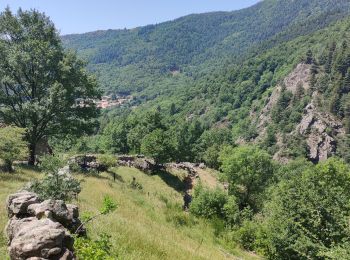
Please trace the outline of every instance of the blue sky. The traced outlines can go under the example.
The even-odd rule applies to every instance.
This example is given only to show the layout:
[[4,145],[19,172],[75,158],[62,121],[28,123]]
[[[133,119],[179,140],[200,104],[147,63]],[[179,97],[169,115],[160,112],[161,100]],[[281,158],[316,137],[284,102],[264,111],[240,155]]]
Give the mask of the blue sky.
[[192,13],[200,13],[212,11],[228,11],[240,9],[247,7],[259,2],[259,0],[0,0],[0,7],[2,11],[8,4],[12,10],[16,10],[20,7],[27,9],[34,8],[46,13],[54,22],[62,34],[80,33],[102,29],[113,29],[132,28],[144,25],[158,23],[174,19]]

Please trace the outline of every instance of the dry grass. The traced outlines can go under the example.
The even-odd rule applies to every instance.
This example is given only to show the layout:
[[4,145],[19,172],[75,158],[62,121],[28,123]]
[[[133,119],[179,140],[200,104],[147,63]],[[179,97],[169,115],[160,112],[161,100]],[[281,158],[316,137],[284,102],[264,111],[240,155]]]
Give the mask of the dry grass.
[[[113,253],[121,259],[258,259],[255,256],[235,248],[230,250],[224,249],[219,240],[215,237],[213,227],[206,221],[194,218],[181,210],[182,196],[179,191],[180,180],[173,176],[158,175],[148,176],[135,169],[121,167],[116,170],[118,175],[116,182],[113,182],[111,176],[104,172],[99,178],[79,176],[82,180],[82,192],[74,203],[78,204],[82,214],[86,212],[97,213],[101,206],[104,195],[109,195],[118,203],[118,209],[109,215],[101,217],[88,225],[88,233],[93,239],[103,232],[112,235]],[[5,208],[6,196],[15,191],[32,178],[37,177],[38,173],[31,170],[22,170],[22,173],[11,175],[0,173],[0,229],[4,229],[7,219]],[[129,185],[133,177],[142,185],[143,190],[133,190]],[[0,255],[6,255],[6,239],[0,238]]]

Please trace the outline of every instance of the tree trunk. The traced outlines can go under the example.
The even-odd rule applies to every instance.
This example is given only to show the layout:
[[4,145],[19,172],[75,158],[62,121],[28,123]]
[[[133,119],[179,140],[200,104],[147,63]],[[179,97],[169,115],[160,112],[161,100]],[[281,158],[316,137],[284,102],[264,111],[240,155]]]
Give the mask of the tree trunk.
[[6,160],[5,163],[4,167],[6,172],[10,172],[9,173],[13,172],[12,161],[10,161]]
[[28,164],[32,166],[34,166],[36,161],[36,157],[35,159],[36,153],[36,144],[30,144],[29,147],[29,157]]

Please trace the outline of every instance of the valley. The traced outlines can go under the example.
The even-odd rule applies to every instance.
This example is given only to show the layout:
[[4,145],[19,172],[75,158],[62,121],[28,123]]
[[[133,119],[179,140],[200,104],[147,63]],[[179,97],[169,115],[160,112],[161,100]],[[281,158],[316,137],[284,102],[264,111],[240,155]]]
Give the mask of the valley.
[[[112,29],[60,35],[58,26],[43,12],[34,9],[12,10],[8,7],[0,15],[0,230],[8,226],[0,239],[0,254],[11,260],[58,260],[172,259],[348,259],[350,254],[350,0],[264,0],[240,10],[191,14],[170,21],[127,29]],[[83,3],[87,7],[96,7],[95,3]]]

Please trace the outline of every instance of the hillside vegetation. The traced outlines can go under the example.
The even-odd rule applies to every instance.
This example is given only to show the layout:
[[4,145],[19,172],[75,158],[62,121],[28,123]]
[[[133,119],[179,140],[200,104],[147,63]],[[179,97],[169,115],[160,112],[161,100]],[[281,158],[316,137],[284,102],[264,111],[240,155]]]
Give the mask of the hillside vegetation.
[[[108,91],[139,91],[157,84],[159,89],[168,84],[164,79],[169,75],[170,71],[177,70],[182,72],[188,77],[192,78],[194,73],[203,70],[213,69],[215,65],[226,61],[230,62],[243,59],[249,51],[258,51],[262,48],[270,48],[278,43],[306,34],[325,27],[331,23],[344,17],[349,13],[350,3],[345,0],[334,1],[328,0],[317,1],[301,0],[296,1],[278,0],[265,0],[249,8],[232,12],[218,12],[186,16],[169,22],[126,30],[117,30],[99,31],[77,35],[67,35],[62,38],[65,46],[78,51],[79,55],[87,59],[89,63],[89,68],[96,73],[104,89]],[[155,83],[160,80],[160,84]]]
[[[347,259],[350,253],[350,151],[350,1],[265,0],[249,8],[233,12],[221,12],[187,16],[173,21],[129,30],[111,30],[59,37],[53,25],[46,16],[35,11],[12,13],[7,9],[0,17],[0,48],[0,125],[3,137],[0,141],[0,157],[7,172],[16,171],[13,167],[29,153],[31,164],[39,164],[43,173],[21,167],[13,175],[0,173],[0,199],[20,187],[31,178],[37,179],[27,188],[45,199],[75,200],[83,213],[82,218],[101,213],[97,221],[89,223],[86,238],[76,238],[76,253],[89,259],[97,256],[94,247],[101,249],[103,254],[122,259],[184,259],[259,258],[255,254],[271,259]],[[121,106],[109,109],[97,109],[95,102],[100,96],[97,83],[88,71],[95,73],[104,94],[131,95]],[[52,155],[40,156],[38,147],[42,146]],[[55,52],[57,61],[51,66],[47,65]],[[87,71],[78,56],[87,60]],[[5,212],[0,211],[0,220],[3,226]],[[70,52],[69,47],[77,50],[77,56]],[[0,242],[4,251],[5,238]],[[41,31],[47,34],[38,39]]]
[[[115,212],[88,225],[89,237],[96,239],[103,233],[111,235],[111,239],[113,256],[118,259],[234,259],[239,256],[248,259],[260,259],[255,256],[228,244],[215,236],[215,227],[209,222],[190,215],[182,210],[182,196],[180,192],[165,183],[159,175],[149,176],[135,169],[122,167],[117,169],[118,179],[115,183],[107,172],[98,177],[79,177],[82,181],[82,192],[74,203],[78,204],[81,216],[98,212],[102,204],[104,195],[108,195],[117,202],[118,208]],[[0,190],[0,229],[3,230],[7,221],[5,210],[5,203],[7,195],[16,191],[29,181],[42,176],[38,171],[27,169],[20,169],[17,173],[12,175],[1,173]],[[0,247],[1,256],[7,255],[6,240],[1,234]],[[134,176],[143,190],[133,189],[129,186]]]

